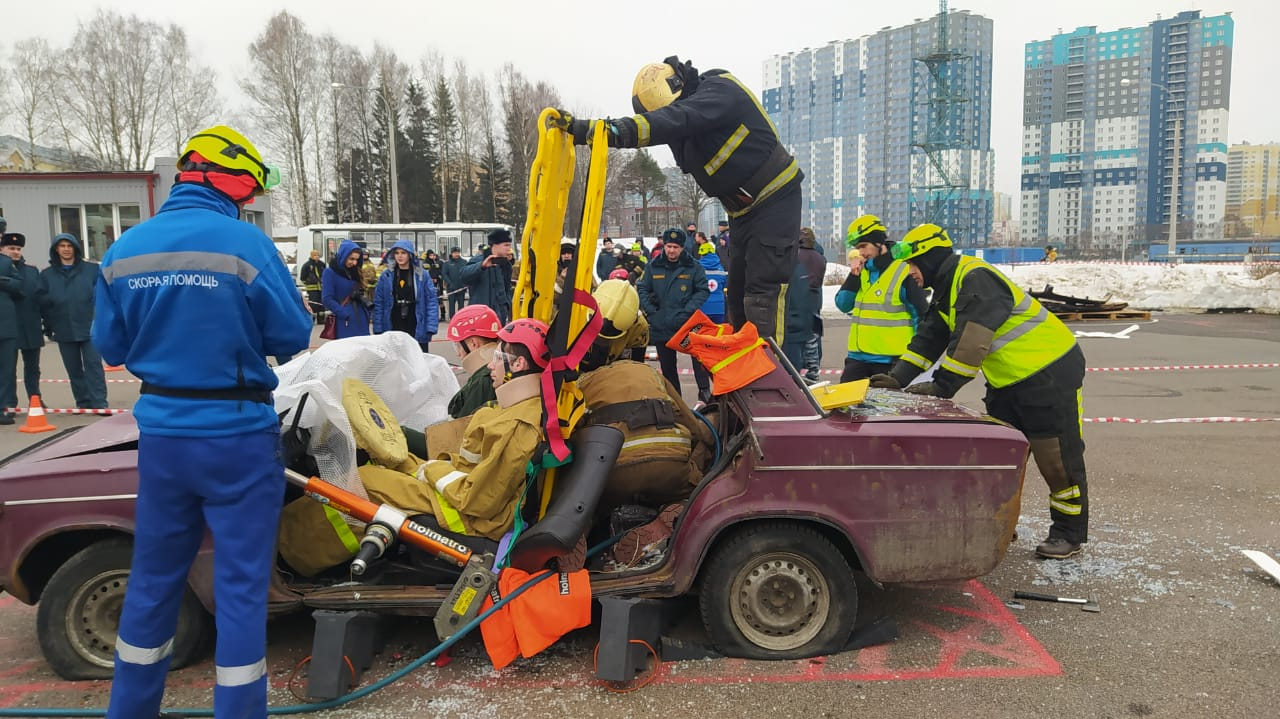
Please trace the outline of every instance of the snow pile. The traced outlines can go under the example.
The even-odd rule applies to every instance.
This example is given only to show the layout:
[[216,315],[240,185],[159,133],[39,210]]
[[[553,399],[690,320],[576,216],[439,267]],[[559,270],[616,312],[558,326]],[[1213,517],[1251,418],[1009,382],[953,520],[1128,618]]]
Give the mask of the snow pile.
[[[1055,293],[1068,296],[1128,303],[1131,309],[1198,310],[1249,308],[1260,312],[1280,313],[1280,268],[1274,265],[1220,264],[1186,264],[1058,262],[996,266],[1023,289],[1040,291],[1051,285]],[[839,318],[845,316],[836,309],[834,301],[839,285],[824,285],[823,318]],[[832,282],[847,275],[848,267],[829,263],[827,267],[827,281]],[[1267,275],[1264,267],[1274,270]]]
[[1051,284],[1056,294],[1126,302],[1134,309],[1195,310],[1247,308],[1265,312],[1280,312],[1280,269],[1257,279],[1259,265],[1233,264],[1127,264],[1059,262],[1055,263],[1000,266],[1001,271],[1024,289],[1041,290]]

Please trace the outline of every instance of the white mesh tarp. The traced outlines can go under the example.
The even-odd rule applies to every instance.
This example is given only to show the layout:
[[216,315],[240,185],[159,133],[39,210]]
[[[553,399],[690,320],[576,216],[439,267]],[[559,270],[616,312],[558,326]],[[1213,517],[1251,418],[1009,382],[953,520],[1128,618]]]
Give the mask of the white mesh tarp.
[[[426,426],[449,419],[447,405],[460,386],[449,364],[439,356],[423,353],[418,343],[405,332],[388,332],[380,335],[329,341],[313,352],[298,357],[276,369],[280,384],[274,395],[277,414],[294,408],[304,394],[309,396],[298,425],[311,431],[310,453],[316,460],[321,478],[362,497],[368,498],[356,472],[356,451],[352,429],[341,402],[343,380],[348,377],[361,379],[385,402],[401,426],[422,431]],[[292,424],[294,417],[291,411],[284,423],[286,427]]]

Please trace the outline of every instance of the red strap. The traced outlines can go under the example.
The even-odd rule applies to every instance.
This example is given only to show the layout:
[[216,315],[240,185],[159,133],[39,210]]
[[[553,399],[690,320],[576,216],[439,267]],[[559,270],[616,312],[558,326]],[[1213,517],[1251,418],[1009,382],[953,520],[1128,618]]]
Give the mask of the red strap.
[[583,306],[591,311],[591,316],[587,323],[565,355],[551,358],[541,375],[541,392],[543,400],[545,423],[544,427],[550,451],[557,460],[563,462],[568,458],[569,452],[558,412],[558,394],[556,374],[568,371],[575,371],[597,337],[603,324],[603,319],[593,296],[589,293],[579,289],[574,289],[574,304]]

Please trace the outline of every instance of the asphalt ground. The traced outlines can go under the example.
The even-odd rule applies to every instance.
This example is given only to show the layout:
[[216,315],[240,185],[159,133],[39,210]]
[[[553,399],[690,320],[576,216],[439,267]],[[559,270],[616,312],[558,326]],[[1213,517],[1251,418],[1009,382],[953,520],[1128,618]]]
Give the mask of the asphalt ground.
[[[463,641],[446,667],[424,667],[396,685],[345,708],[317,713],[321,717],[571,717],[740,716],[765,712],[774,717],[951,716],[1068,718],[1275,716],[1280,705],[1280,587],[1238,551],[1249,547],[1280,557],[1280,422],[1145,424],[1089,423],[1085,425],[1092,517],[1091,540],[1081,556],[1062,562],[1037,561],[1032,550],[1047,530],[1047,490],[1035,469],[1028,472],[1018,538],[994,573],[969,583],[944,587],[878,587],[860,582],[859,625],[888,619],[900,632],[893,643],[813,660],[770,663],[717,659],[661,664],[649,685],[628,693],[613,693],[593,680],[592,655],[597,629],[580,630],[541,655],[496,672],[477,641]],[[1085,416],[1155,420],[1205,417],[1280,418],[1280,368],[1091,372],[1085,377]],[[1152,321],[1072,324],[1078,331],[1117,332],[1138,324],[1125,338],[1081,338],[1090,367],[1280,363],[1280,317],[1261,315],[1156,315]],[[35,633],[35,610],[0,594],[0,707],[105,707],[109,682],[61,682],[43,663]],[[310,650],[312,622],[303,614],[272,622],[268,655],[272,705],[295,704],[287,688],[289,675]],[[366,685],[430,650],[432,634],[427,620],[400,619],[386,624],[388,643],[364,678]],[[213,671],[211,657],[171,675],[166,707],[207,707]],[[1097,599],[1101,613],[1084,613],[1073,605],[1025,602],[1017,609],[1005,605],[1017,589]],[[839,367],[847,323],[827,321],[824,368]],[[47,407],[72,407],[68,385],[54,382],[43,387]],[[0,457],[40,437],[0,428]],[[136,383],[112,383],[111,407],[127,408],[137,396]],[[46,378],[65,378],[55,347],[44,353]],[[982,388],[971,383],[956,399],[980,408]],[[54,414],[49,419],[60,428],[96,419]],[[690,618],[681,626],[697,635],[694,604],[678,607]],[[685,396],[694,397],[693,377],[685,376]]]

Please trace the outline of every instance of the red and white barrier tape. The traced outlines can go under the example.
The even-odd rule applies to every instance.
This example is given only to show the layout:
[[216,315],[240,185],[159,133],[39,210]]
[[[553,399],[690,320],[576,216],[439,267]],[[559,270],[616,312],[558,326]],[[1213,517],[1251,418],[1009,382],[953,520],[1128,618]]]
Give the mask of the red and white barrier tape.
[[1251,417],[1192,417],[1157,419],[1148,419],[1117,417],[1087,417],[1082,420],[1086,423],[1115,423],[1138,424],[1187,424],[1210,423],[1247,423],[1280,421],[1280,417],[1255,418]]
[[1086,372],[1114,372],[1139,371],[1201,370],[1206,369],[1214,370],[1227,369],[1247,369],[1280,368],[1280,363],[1247,363],[1243,364],[1215,364],[1193,365],[1145,366],[1119,367],[1087,367]]
[[[71,408],[43,408],[46,414],[96,415],[110,415],[128,413],[132,410],[126,409],[93,409]],[[27,413],[30,408],[23,407],[19,408],[7,408],[5,411],[12,413]]]

